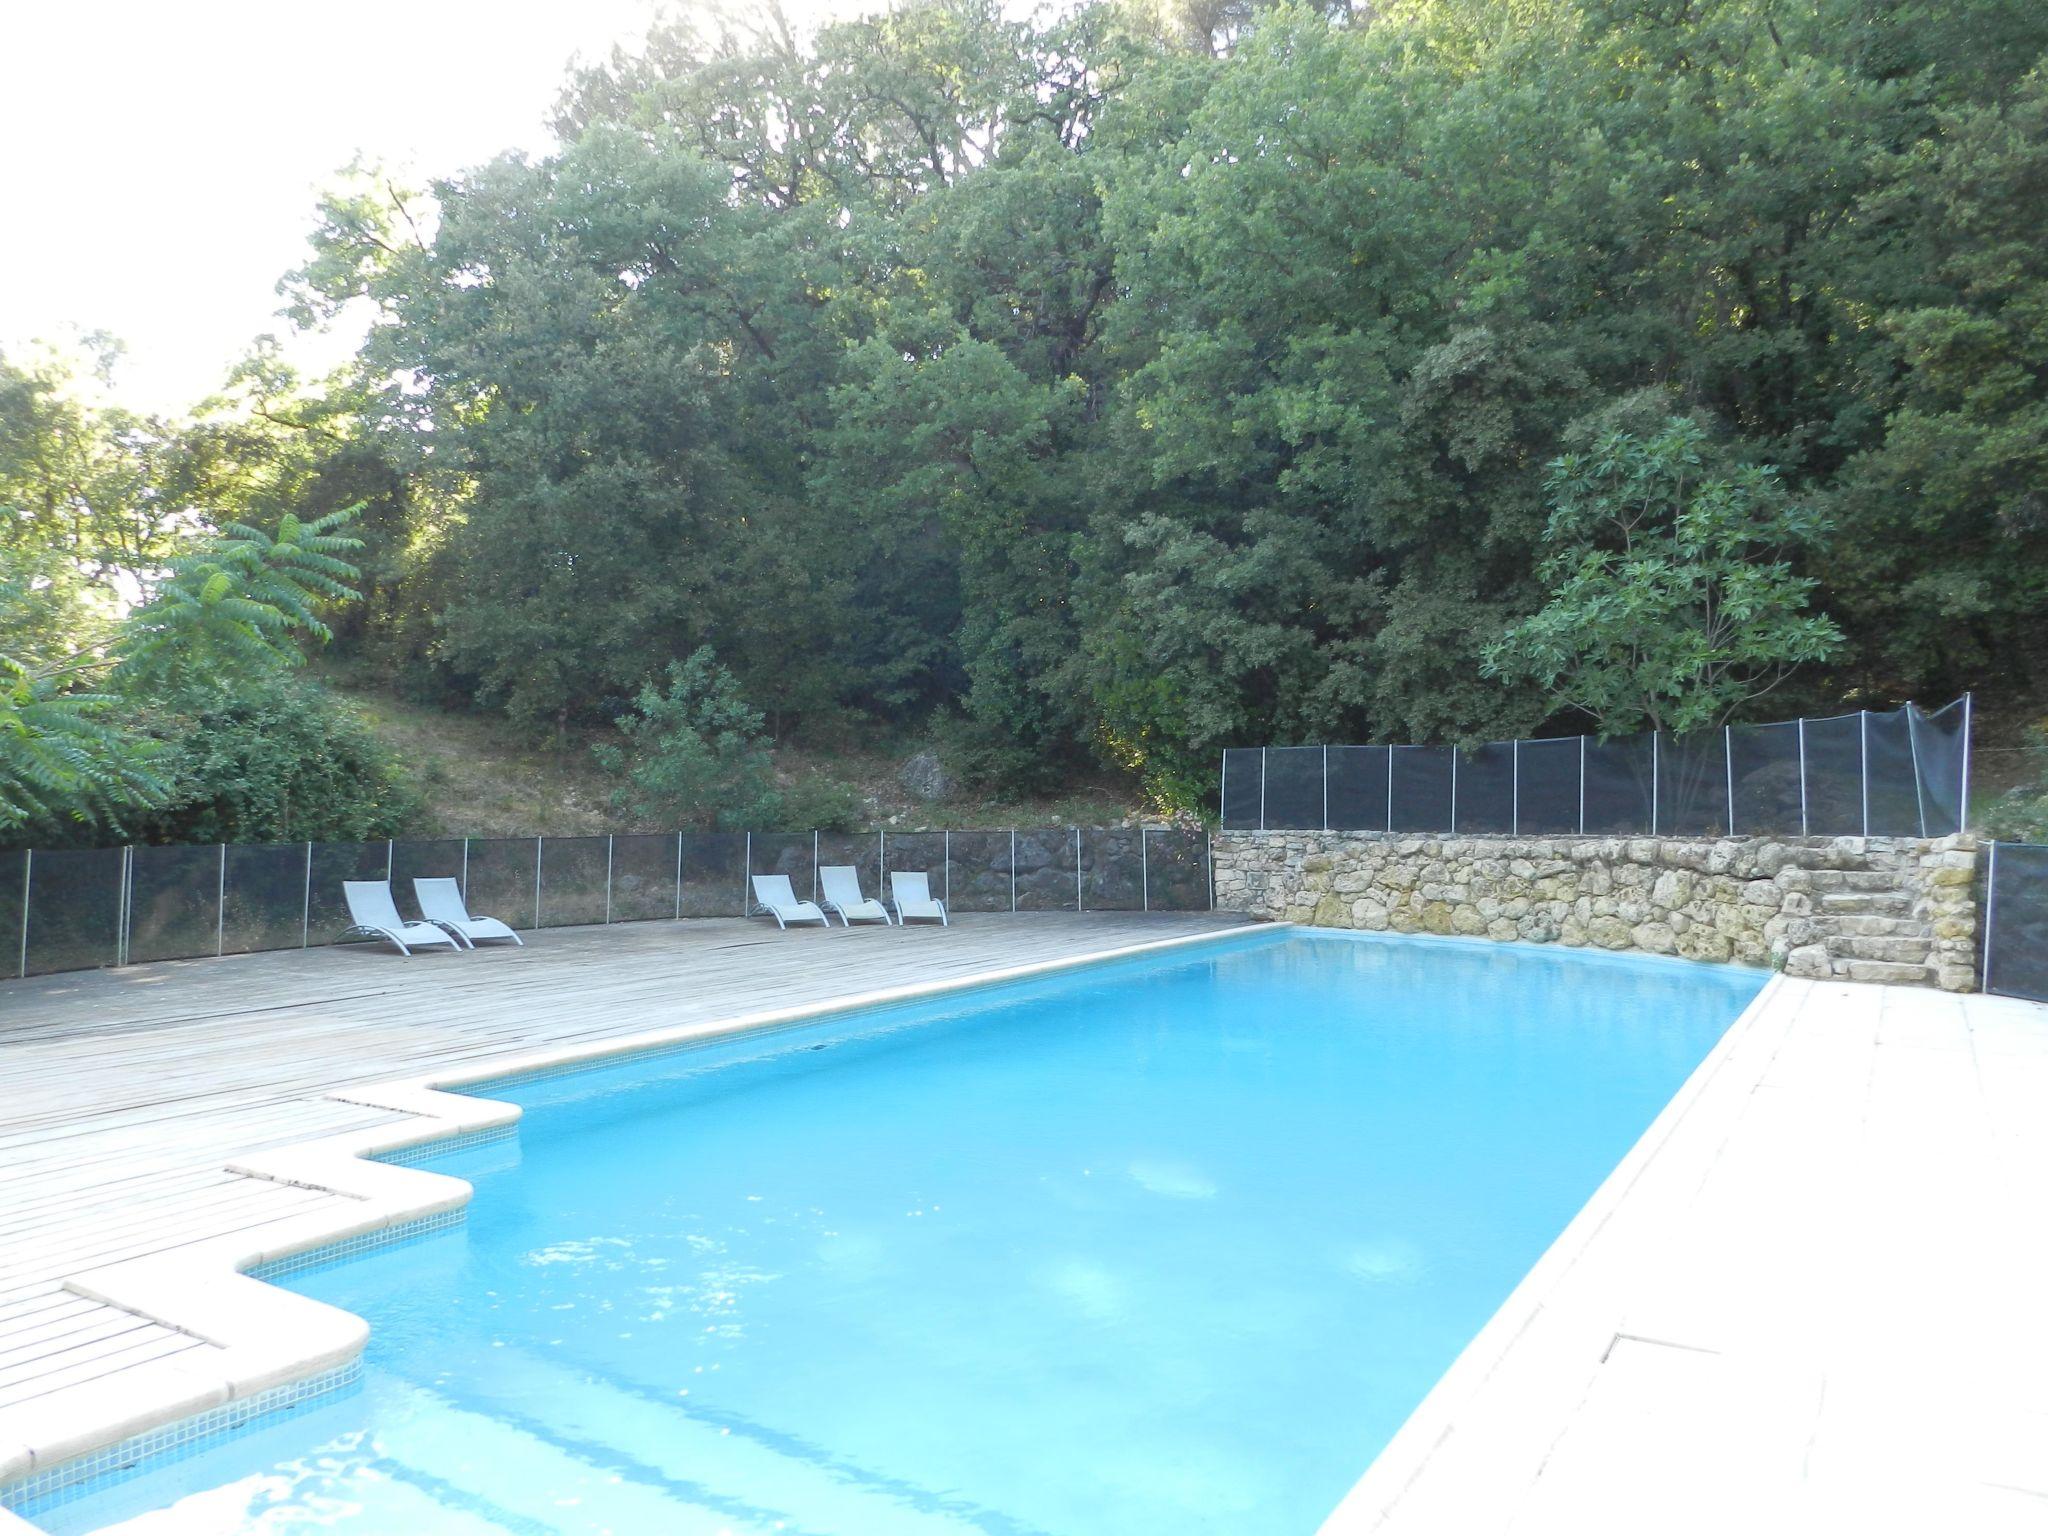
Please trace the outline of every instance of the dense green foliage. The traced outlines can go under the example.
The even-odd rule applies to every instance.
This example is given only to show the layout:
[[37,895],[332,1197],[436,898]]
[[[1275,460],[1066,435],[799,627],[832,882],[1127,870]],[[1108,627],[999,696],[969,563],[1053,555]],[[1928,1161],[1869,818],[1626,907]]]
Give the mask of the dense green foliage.
[[1784,555],[1819,542],[1825,525],[1786,500],[1771,468],[1748,466],[1719,477],[1706,464],[1704,435],[1695,424],[1676,418],[1649,439],[1613,432],[1586,455],[1566,455],[1553,463],[1547,482],[1552,502],[1540,575],[1552,591],[1548,602],[1484,652],[1481,670],[1510,684],[1532,683],[1609,735],[1651,730],[1685,733],[1718,727],[1749,709],[1801,665],[1824,661],[1840,647],[1840,632],[1830,620],[1804,611],[1815,580],[1794,574]]
[[[569,82],[549,154],[510,155],[415,192],[362,168],[323,200],[308,262],[281,287],[301,323],[366,308],[375,316],[355,370],[311,391],[260,350],[189,432],[131,423],[75,473],[134,482],[135,544],[162,545],[164,510],[197,503],[255,527],[360,503],[364,602],[339,624],[338,646],[423,699],[498,709],[545,730],[630,720],[620,762],[634,805],[745,818],[769,783],[757,763],[714,808],[692,786],[792,734],[936,734],[978,779],[1042,788],[1095,761],[1131,769],[1169,802],[1209,795],[1222,745],[1297,740],[1424,740],[1790,713],[1803,706],[2032,688],[2048,586],[2048,9],[2030,0],[1405,0],[1370,8],[1085,5],[1039,23],[1011,20],[993,0],[923,0],[816,34],[698,37],[677,23]],[[1649,445],[1682,417],[1705,483],[1664,497],[1639,559],[1598,524],[1618,441]],[[762,718],[727,762],[669,668],[722,668]]]
[[354,598],[354,506],[307,518],[284,511],[272,532],[250,524],[163,505],[163,481],[107,467],[169,461],[188,473],[198,457],[192,440],[117,412],[93,410],[63,388],[69,381],[49,367],[18,367],[0,358],[0,394],[10,405],[0,469],[0,523],[8,556],[0,587],[0,838],[15,843],[360,836],[393,829],[411,810],[396,767],[352,716],[317,689],[289,680],[304,640],[329,637],[322,611]]

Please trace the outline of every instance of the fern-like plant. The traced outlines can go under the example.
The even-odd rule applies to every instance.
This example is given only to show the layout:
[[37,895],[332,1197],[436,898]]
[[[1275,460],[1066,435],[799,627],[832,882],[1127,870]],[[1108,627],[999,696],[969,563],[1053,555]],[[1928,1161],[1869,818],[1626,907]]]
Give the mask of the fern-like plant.
[[162,795],[166,786],[149,771],[148,762],[157,744],[128,732],[106,717],[118,701],[112,693],[61,691],[58,682],[11,657],[0,655],[0,834],[32,821],[87,820],[128,805],[149,803]]

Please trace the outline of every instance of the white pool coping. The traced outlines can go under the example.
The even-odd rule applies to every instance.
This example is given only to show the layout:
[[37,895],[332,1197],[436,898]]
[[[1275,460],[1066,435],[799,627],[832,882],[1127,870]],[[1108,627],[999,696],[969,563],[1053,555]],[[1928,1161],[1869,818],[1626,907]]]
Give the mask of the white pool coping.
[[[69,1277],[67,1289],[198,1337],[218,1347],[147,1362],[41,1402],[24,1441],[0,1441],[0,1487],[77,1462],[93,1453],[289,1382],[320,1374],[359,1358],[369,1335],[368,1323],[345,1311],[249,1276],[250,1269],[458,1211],[473,1193],[464,1179],[373,1159],[465,1135],[511,1127],[522,1115],[519,1106],[448,1090],[629,1057],[771,1028],[1207,945],[1236,943],[1292,925],[1262,925],[1206,931],[922,982],[914,982],[725,1018],[464,1064],[446,1071],[327,1095],[329,1099],[390,1109],[414,1118],[364,1131],[317,1139],[231,1161],[229,1172],[349,1197],[359,1204],[270,1223],[255,1247],[247,1235],[223,1236]],[[0,1534],[36,1528],[0,1507]]]

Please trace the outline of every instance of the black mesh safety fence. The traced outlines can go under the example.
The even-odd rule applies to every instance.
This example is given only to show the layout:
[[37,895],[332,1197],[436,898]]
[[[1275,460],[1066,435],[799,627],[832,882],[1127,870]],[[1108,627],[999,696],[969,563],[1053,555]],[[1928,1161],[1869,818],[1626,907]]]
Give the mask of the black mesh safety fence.
[[1733,799],[1731,823],[1738,836],[1757,831],[1801,832],[1807,824],[1802,787],[1800,733],[1798,721],[1733,727],[1727,732],[1728,769]]
[[221,925],[221,952],[232,954],[298,947],[307,943],[312,843],[287,843],[260,845],[229,845],[225,852],[224,906]]
[[948,901],[948,839],[944,832],[931,831],[889,832],[881,837],[883,866],[879,889],[863,889],[864,894],[878,897],[893,908],[893,899],[888,877],[894,872],[925,873],[930,894],[942,901]]
[[1938,837],[1962,830],[1968,799],[1970,698],[1930,712],[1909,703],[1895,710],[1724,728],[1690,734],[1535,739],[1473,746],[1307,746],[1229,749],[1223,754],[1222,829],[1629,835],[1773,835]]
[[538,926],[574,926],[606,922],[607,918],[610,850],[608,838],[601,836],[543,837],[539,853]]
[[1330,827],[1358,830],[1387,830],[1390,807],[1390,746],[1335,746],[1328,748],[1327,802]]
[[1226,830],[1253,830],[1261,827],[1264,789],[1264,764],[1266,753],[1262,748],[1227,749],[1223,755],[1220,789],[1220,824]]
[[1399,746],[1390,751],[1390,805],[1387,829],[1393,832],[1447,832],[1453,828],[1456,757],[1451,747]]
[[1864,742],[1861,714],[1803,720],[1803,783],[1808,831],[1813,835],[1861,835],[1864,825],[1863,774]]
[[225,848],[213,847],[138,846],[130,851],[125,957],[130,963],[220,954],[224,946]]
[[1729,763],[1726,731],[1675,737],[1660,733],[1651,738],[1656,770],[1656,798],[1653,830],[1660,835],[1710,836],[1729,835]]
[[311,845],[310,879],[306,909],[306,942],[319,946],[363,937],[350,933],[352,922],[342,886],[349,881],[384,881],[389,876],[394,844],[380,840],[361,842],[316,842]]
[[671,919],[677,916],[680,864],[680,841],[676,834],[621,834],[612,838],[611,921],[620,922]]
[[[684,917],[727,917],[743,915],[753,906],[748,867],[748,838],[743,832],[684,833],[682,837],[680,907]],[[839,862],[824,854],[825,862]]]
[[19,962],[23,974],[33,975],[113,965],[119,961],[126,851],[121,849],[34,851],[27,862],[27,914]]
[[1925,837],[1930,831],[1916,763],[1916,732],[1908,709],[1866,713],[1862,724],[1865,738],[1867,836]]
[[1458,832],[1485,833],[1514,833],[1517,824],[1516,743],[1500,741],[1458,751],[1452,829]]
[[463,838],[423,840],[398,840],[391,845],[391,883],[394,899],[402,915],[414,920],[421,916],[414,881],[422,879],[450,879],[456,881],[459,889],[466,880],[467,850]]
[[1208,837],[1200,831],[1166,828],[1144,830],[1141,842],[1146,909],[1157,911],[1201,911],[1213,906]]
[[1079,860],[1079,836],[1074,828],[1049,828],[1045,829],[1018,829],[1015,833],[1014,887],[1018,911],[1077,910],[1080,903]]
[[849,865],[865,893],[888,901],[890,872],[923,872],[934,894],[958,912],[1209,910],[1213,905],[1209,835],[1197,828],[1058,828],[1016,830],[639,834],[0,851],[0,978],[194,957],[375,941],[353,929],[342,885],[349,881],[388,882],[401,916],[417,917],[416,879],[455,880],[472,915],[493,917],[521,930],[693,917],[743,918],[752,908],[752,875],[785,874],[799,898],[813,899],[822,865]]
[[1986,850],[1986,887],[1984,901],[1984,937],[1981,973],[1984,991],[2048,1003],[2048,845],[1994,842]]
[[[819,893],[819,835],[813,832],[769,832],[747,834],[747,850],[750,903],[752,877],[781,875],[788,879],[792,893],[799,900],[817,900]],[[862,890],[873,895],[873,884],[865,884]]]
[[1529,835],[1571,834],[1579,831],[1583,758],[1583,737],[1524,740],[1515,745],[1515,832]]
[[1079,909],[1093,911],[1138,911],[1147,908],[1147,884],[1146,853],[1139,828],[1081,830],[1080,837],[1080,879]]
[[1328,826],[1325,792],[1326,749],[1318,746],[1269,749],[1265,754],[1261,825],[1268,830],[1315,830]]
[[950,834],[945,899],[951,912],[1008,912],[1012,910],[1012,857],[1013,833],[1006,831],[957,831]]
[[538,926],[538,905],[541,850],[538,837],[470,839],[466,849],[466,903],[471,916],[490,916],[520,931]]

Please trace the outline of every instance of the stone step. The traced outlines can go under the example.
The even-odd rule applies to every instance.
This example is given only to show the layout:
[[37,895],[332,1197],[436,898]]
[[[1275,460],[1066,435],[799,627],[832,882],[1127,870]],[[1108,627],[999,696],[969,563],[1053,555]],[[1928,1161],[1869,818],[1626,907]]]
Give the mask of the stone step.
[[1924,968],[1931,946],[1927,938],[1867,937],[1831,936],[1825,942],[1830,955],[1837,958],[1919,965]]
[[1879,870],[1841,870],[1821,869],[1806,871],[1808,887],[1814,891],[1828,893],[1897,893],[1900,877],[1895,873]]
[[1825,891],[1818,896],[1818,906],[1824,913],[1900,916],[1909,916],[1912,905],[1912,897],[1894,890],[1857,892]]
[[1824,925],[1831,933],[1846,937],[1879,938],[1925,938],[1928,931],[1927,923],[1909,916],[1869,915],[1837,915],[1829,908],[1824,919]]
[[1839,963],[1838,973],[1853,981],[1886,984],[1927,985],[1936,979],[1936,968],[1922,964],[1918,965],[1863,959],[1850,959]]

